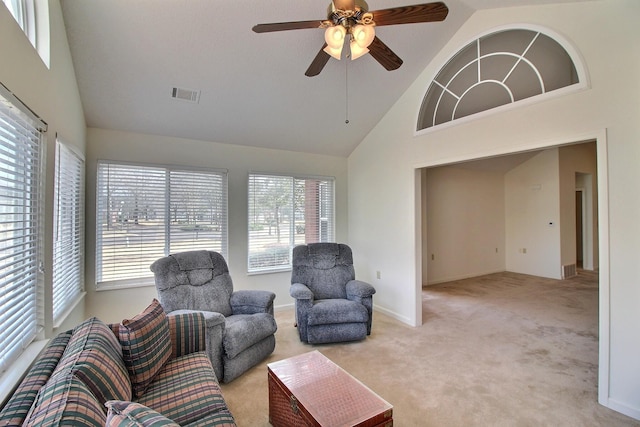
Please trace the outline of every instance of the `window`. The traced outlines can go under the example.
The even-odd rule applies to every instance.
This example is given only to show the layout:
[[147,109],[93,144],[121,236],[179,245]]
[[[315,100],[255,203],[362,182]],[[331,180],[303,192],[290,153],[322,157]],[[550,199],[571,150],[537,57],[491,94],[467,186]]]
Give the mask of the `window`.
[[60,320],[61,316],[74,302],[83,291],[84,275],[84,168],[84,159],[69,147],[57,140],[54,198],[54,213],[53,304],[53,315],[54,323]]
[[467,45],[453,56],[437,74],[426,93],[420,110],[417,127],[418,131],[449,122],[478,113],[571,86],[577,87],[581,80],[582,69],[577,69],[572,58],[567,51],[559,42],[537,30],[523,29],[510,29],[492,33],[479,38]]
[[2,0],[18,24],[29,39],[34,47],[36,46],[36,33],[35,10],[34,0]]
[[43,324],[42,311],[38,308],[42,300],[41,249],[42,228],[41,178],[43,134],[47,126],[4,87],[0,84],[0,349],[0,372],[4,372],[36,337]]
[[227,249],[227,171],[191,170],[162,166],[126,164],[99,161],[97,175],[97,209],[96,280],[98,288],[146,285],[153,281],[143,279],[153,277],[149,267],[156,259],[174,253],[189,250],[205,249],[219,252],[226,257]]
[[289,269],[291,268],[291,252],[294,246],[309,243],[334,241],[334,179],[323,177],[300,177],[260,174],[250,174],[248,195],[249,209],[249,236],[248,269],[250,273]]

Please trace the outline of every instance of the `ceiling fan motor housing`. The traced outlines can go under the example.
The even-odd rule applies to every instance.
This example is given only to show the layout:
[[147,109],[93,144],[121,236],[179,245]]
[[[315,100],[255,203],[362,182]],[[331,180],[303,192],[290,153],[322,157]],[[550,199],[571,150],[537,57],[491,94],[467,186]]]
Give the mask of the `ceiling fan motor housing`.
[[372,15],[367,13],[368,11],[368,4],[362,0],[356,0],[354,6],[354,10],[343,10],[336,8],[333,2],[328,6],[328,21],[330,21],[332,25],[341,25],[348,29],[360,22],[361,23],[367,25],[373,24]]

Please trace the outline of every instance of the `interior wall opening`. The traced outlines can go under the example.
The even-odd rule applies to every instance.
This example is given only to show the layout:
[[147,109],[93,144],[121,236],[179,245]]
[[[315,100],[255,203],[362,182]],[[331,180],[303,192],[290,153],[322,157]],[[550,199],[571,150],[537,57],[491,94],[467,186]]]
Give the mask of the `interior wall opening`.
[[[595,140],[573,144],[553,146],[542,149],[421,169],[422,248],[421,269],[423,286],[498,272],[507,271],[557,279],[565,278],[569,267],[575,268],[579,260],[583,269],[596,270],[598,265],[597,185],[597,149]],[[580,207],[576,205],[577,193],[581,196]]]
[[[423,318],[423,309],[429,303],[422,298],[423,286],[469,277],[474,277],[493,272],[510,272],[512,264],[518,266],[517,257],[526,258],[541,250],[553,256],[553,272],[545,277],[561,279],[562,265],[571,262],[579,264],[578,248],[582,252],[582,268],[589,277],[597,280],[598,306],[592,320],[598,327],[598,401],[603,404],[608,386],[609,340],[608,327],[609,306],[608,257],[608,210],[606,137],[604,133],[578,142],[543,145],[522,151],[489,158],[466,159],[456,163],[436,163],[417,170],[416,181],[419,187],[416,192],[418,211],[420,215],[418,241],[420,252],[417,258],[417,295],[421,296],[417,314],[418,324],[428,323],[428,319]],[[558,196],[558,215],[549,215],[544,206],[535,211],[546,223],[544,231],[555,236],[556,242],[548,246],[535,246],[545,241],[526,241],[527,233],[523,238],[526,243],[520,243],[521,234],[511,229],[509,215],[519,216],[505,206],[497,205],[504,214],[486,215],[481,219],[461,199],[486,205],[492,203],[494,195],[487,197],[478,183],[468,176],[481,177],[480,181],[499,181],[507,188],[507,183],[494,176],[509,174],[514,168],[538,170],[543,177],[549,174],[549,170],[535,168],[541,160],[555,160],[558,166],[552,174],[562,186],[552,192],[548,181],[528,181],[519,191],[529,193],[529,203],[520,206],[522,212],[535,208],[543,192],[548,191]],[[449,204],[458,211],[458,220],[464,220],[474,228],[454,228],[453,233],[446,233],[441,224],[432,221],[441,207],[428,201],[427,191],[434,188],[445,196],[438,202],[445,206]],[[475,264],[476,272],[462,269],[449,277],[441,276],[430,281],[429,271],[438,272],[436,261],[446,262],[447,249],[453,253],[459,265],[465,265],[460,260],[473,254],[479,247],[484,253]],[[588,153],[590,169],[583,169],[574,153]],[[455,184],[464,186],[468,189],[457,198],[448,192],[450,186]],[[488,239],[484,229],[505,231],[493,240]],[[456,169],[448,179],[439,179],[434,175],[450,173]],[[437,241],[438,233],[448,235],[451,239]],[[499,260],[497,264],[486,263],[487,259]],[[570,150],[561,152],[566,146]],[[580,199],[578,208],[578,191]]]

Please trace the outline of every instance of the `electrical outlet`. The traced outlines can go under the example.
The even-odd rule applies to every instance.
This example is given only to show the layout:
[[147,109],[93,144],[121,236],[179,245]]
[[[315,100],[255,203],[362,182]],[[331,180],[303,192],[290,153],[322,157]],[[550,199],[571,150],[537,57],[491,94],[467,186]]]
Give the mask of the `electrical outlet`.
[[377,279],[381,279],[381,273],[380,271],[376,271],[376,275]]

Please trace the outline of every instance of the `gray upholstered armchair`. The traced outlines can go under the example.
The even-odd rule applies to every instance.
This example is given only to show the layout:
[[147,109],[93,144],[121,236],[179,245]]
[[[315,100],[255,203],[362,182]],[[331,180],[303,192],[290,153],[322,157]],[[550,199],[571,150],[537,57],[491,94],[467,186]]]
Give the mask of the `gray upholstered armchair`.
[[225,259],[217,252],[200,250],[177,253],[157,260],[150,267],[153,272],[160,302],[166,312],[177,313],[195,311],[203,312],[207,325],[206,348],[218,379],[224,382],[231,381],[272,353],[275,347],[275,333],[277,328],[273,313],[273,301],[276,295],[270,291],[248,290],[233,291],[233,285]]
[[331,243],[315,243],[294,247],[292,262],[293,266],[290,291],[290,295],[295,299],[296,321],[301,341],[313,344],[360,340],[370,334],[372,321],[372,299],[375,289],[369,284],[355,279],[351,248],[345,244]]

